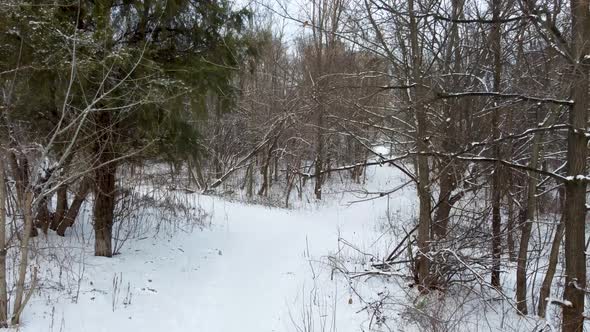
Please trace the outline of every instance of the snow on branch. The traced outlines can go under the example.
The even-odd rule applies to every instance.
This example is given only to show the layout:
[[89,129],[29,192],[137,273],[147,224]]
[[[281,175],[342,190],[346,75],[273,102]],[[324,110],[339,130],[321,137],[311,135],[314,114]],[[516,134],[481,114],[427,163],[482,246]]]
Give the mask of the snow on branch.
[[446,99],[466,97],[475,97],[479,96],[486,97],[496,97],[510,99],[518,99],[524,101],[543,103],[547,103],[570,107],[574,105],[574,100],[566,100],[558,99],[547,97],[542,97],[528,96],[519,94],[509,93],[490,92],[482,91],[473,91],[471,92],[451,93],[441,92],[437,92],[437,97],[442,99]]

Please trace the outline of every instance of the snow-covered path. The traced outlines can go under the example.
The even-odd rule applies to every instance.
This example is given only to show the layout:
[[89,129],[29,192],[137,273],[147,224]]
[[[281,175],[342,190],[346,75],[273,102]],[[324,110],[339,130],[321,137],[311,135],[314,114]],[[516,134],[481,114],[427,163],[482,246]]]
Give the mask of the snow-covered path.
[[[330,268],[325,263],[325,256],[337,251],[339,234],[360,247],[370,246],[375,234],[375,222],[385,214],[383,199],[347,206],[336,200],[328,206],[299,210],[288,210],[230,202],[210,197],[198,197],[200,206],[212,214],[212,229],[176,235],[170,239],[150,238],[130,243],[122,254],[110,259],[85,256],[85,268],[77,304],[68,297],[54,298],[58,292],[43,290],[39,296],[34,297],[24,316],[23,331],[181,331],[232,332],[296,331],[294,324],[301,323],[302,309],[310,290],[317,285],[330,314],[337,314],[338,331],[358,331],[360,317],[355,317],[355,307],[348,304],[349,295],[342,280],[329,281]],[[115,278],[119,286],[114,286]]]

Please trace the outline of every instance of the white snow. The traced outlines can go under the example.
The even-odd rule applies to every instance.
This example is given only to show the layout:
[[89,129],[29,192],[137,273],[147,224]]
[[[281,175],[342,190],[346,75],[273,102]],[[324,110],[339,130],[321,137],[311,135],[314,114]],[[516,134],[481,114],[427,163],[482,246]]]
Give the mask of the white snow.
[[[39,242],[39,246],[64,248],[64,256],[69,256],[70,269],[46,271],[45,280],[25,311],[21,331],[168,331],[240,331],[244,332],[277,331],[296,331],[298,325],[302,325],[306,314],[316,316],[317,324],[335,325],[337,331],[358,331],[367,318],[367,312],[358,312],[362,307],[355,299],[351,305],[352,294],[346,279],[337,277],[331,280],[332,272],[327,257],[339,250],[338,238],[342,237],[362,250],[375,245],[377,221],[384,218],[387,199],[372,200],[350,205],[346,203],[357,198],[349,194],[331,193],[326,190],[326,202],[297,210],[289,210],[225,201],[219,198],[190,194],[212,217],[212,226],[202,231],[181,232],[169,237],[149,237],[127,242],[121,254],[109,259],[92,256],[92,245],[83,246],[81,241],[89,241],[90,225],[82,223],[64,239],[52,236]],[[384,183],[371,189],[382,190],[393,187],[402,179],[393,167],[376,167],[374,171],[383,173]],[[411,215],[415,207],[412,193],[390,201],[390,207],[405,216]],[[66,282],[62,274],[81,280],[78,297],[76,283]],[[387,254],[387,248],[372,248],[372,252]]]
[[[44,331],[83,332],[116,331],[175,332],[186,331],[227,332],[291,332],[423,331],[431,316],[449,323],[438,328],[458,325],[457,331],[492,330],[532,330],[538,326],[552,324],[554,319],[543,321],[531,316],[519,317],[510,303],[486,288],[441,297],[435,293],[426,297],[418,296],[414,288],[408,287],[407,271],[379,271],[371,268],[371,260],[379,262],[400,242],[391,235],[393,229],[403,235],[414,224],[416,215],[416,195],[414,187],[406,186],[389,196],[367,200],[366,192],[386,192],[406,182],[407,178],[395,167],[375,166],[370,168],[366,187],[325,186],[322,201],[309,203],[306,197],[301,202],[294,198],[290,203],[298,208],[290,210],[230,201],[215,197],[182,192],[186,204],[204,209],[210,216],[211,225],[201,230],[192,228],[186,220],[162,228],[156,237],[150,233],[125,243],[120,255],[109,259],[92,256],[92,228],[88,220],[81,220],[63,239],[53,235],[37,238],[37,265],[42,267],[40,287],[25,310],[19,331],[29,332]],[[502,276],[507,298],[513,298],[515,265],[510,265]],[[148,208],[142,212],[158,220],[162,217]],[[548,317],[555,316],[556,305],[549,307]],[[139,229],[151,229],[141,224]],[[389,153],[383,148],[379,153]]]

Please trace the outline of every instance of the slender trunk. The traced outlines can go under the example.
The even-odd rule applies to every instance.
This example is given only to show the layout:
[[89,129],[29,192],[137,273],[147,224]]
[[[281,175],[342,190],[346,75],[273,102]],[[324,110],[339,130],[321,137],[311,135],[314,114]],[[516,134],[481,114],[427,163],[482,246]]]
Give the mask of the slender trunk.
[[517,261],[515,249],[515,242],[514,238],[513,233],[515,229],[514,204],[512,198],[509,193],[508,207],[507,234],[507,248],[510,261],[515,262]]
[[261,170],[261,173],[263,177],[263,183],[260,190],[259,189],[258,195],[264,195],[268,197],[271,184],[272,174],[269,174],[269,170],[272,166],[272,153],[276,146],[278,139],[278,135],[269,148],[266,155],[263,166]]
[[279,159],[280,158],[276,157],[274,159],[274,182],[278,182],[279,180]]
[[[439,183],[440,192],[433,221],[433,234],[442,239],[448,234],[450,213],[454,204],[451,200],[451,194],[456,189],[457,185],[451,164],[451,158],[445,158],[441,160],[439,172],[440,176]],[[458,31],[458,24],[454,22],[450,26],[449,40],[445,53],[445,67],[451,68],[456,72],[460,72],[461,68],[460,58],[460,41]],[[457,142],[457,128],[453,125],[456,122],[455,107],[462,107],[459,100],[457,103],[444,110],[446,118],[450,119],[445,126],[442,146],[445,152],[449,153],[455,150]],[[453,20],[457,20],[462,16],[464,4],[464,0],[451,0],[452,8],[451,12]],[[458,174],[462,173],[459,170]]]
[[326,74],[325,67],[330,64],[323,60],[327,55],[328,51],[326,50],[329,46],[326,41],[327,37],[321,29],[327,29],[325,19],[326,1],[314,1],[312,3],[312,24],[314,27],[312,30],[312,35],[315,51],[315,66],[313,92],[316,96],[315,125],[315,141],[316,145],[315,147],[314,168],[315,177],[314,192],[316,199],[321,200],[322,194],[323,175],[321,173],[324,169],[323,165],[324,151],[324,137],[323,133],[324,121],[324,107],[321,95],[323,92],[319,84],[324,85],[324,81],[319,79],[322,75]]
[[[520,314],[524,315],[528,314],[528,309],[526,297],[527,293],[527,287],[526,272],[528,257],[528,247],[533,223],[536,219],[536,211],[537,201],[536,197],[537,175],[531,171],[528,175],[527,198],[526,211],[524,214],[521,238],[519,248],[517,264],[516,287],[516,293],[517,309]],[[533,143],[529,167],[533,169],[537,168],[540,155],[541,133],[536,133],[533,138]],[[536,119],[539,120],[538,109]]]
[[321,104],[318,111],[318,116],[317,122],[318,126],[316,135],[317,145],[316,149],[315,168],[315,179],[314,192],[317,199],[320,200],[322,199],[322,186],[323,176],[321,173],[323,170],[323,137],[322,133],[323,121],[323,112]]
[[247,197],[251,197],[253,196],[254,178],[254,174],[253,164],[250,164],[247,169]]
[[266,161],[262,167],[260,171],[262,177],[262,181],[263,181],[259,190],[257,194],[260,196],[267,195],[268,191],[268,170],[269,166],[268,164],[268,160]]
[[215,178],[218,179],[223,175],[221,161],[222,150],[223,146],[222,129],[221,121],[222,117],[222,101],[220,96],[216,96],[215,119],[214,129],[215,145],[214,158],[213,160],[214,164]]
[[[419,201],[418,240],[418,247],[419,251],[416,262],[419,286],[420,291],[426,291],[431,287],[430,266],[428,255],[430,248],[431,208],[429,169],[428,156],[421,154],[416,159],[418,178],[417,188]],[[423,104],[426,94],[424,86],[423,88],[420,70],[421,66],[421,56],[418,33],[418,27],[414,7],[414,0],[409,0],[408,3],[410,18],[410,40],[412,52],[412,77],[416,83],[414,106],[415,110],[417,128],[416,135],[416,139],[418,151],[425,152],[428,150],[427,139],[427,132],[426,128],[427,124],[426,111]]]
[[4,161],[0,159],[0,328],[6,328],[8,325],[8,308],[7,277],[7,270],[6,257],[7,253],[6,244],[6,197],[7,199],[4,165]]
[[285,207],[288,208],[289,208],[289,201],[295,179],[295,174],[290,175],[288,171],[287,174],[287,185],[285,199]]
[[[21,156],[19,159],[14,152],[9,152],[9,158],[10,166],[13,177],[15,181],[15,184],[17,196],[17,208],[23,210],[26,208],[22,206],[26,199],[26,194],[25,192],[28,185],[29,180],[28,171],[28,162],[25,156]],[[34,237],[38,235],[37,229],[31,226],[30,235]]]
[[[502,168],[499,162],[495,164],[492,180],[492,259],[491,285],[497,288],[501,288],[500,275],[501,255],[502,251],[501,234],[501,203],[502,191],[501,176]],[[493,0],[492,5],[493,9],[493,18],[497,23],[493,23],[491,40],[494,63],[494,91],[499,93],[501,89],[501,74],[502,70],[501,55],[501,25],[499,22],[501,11],[501,4],[502,0]],[[500,137],[500,119],[499,108],[493,112],[492,128],[492,134],[495,140]],[[495,158],[500,160],[501,156],[501,148],[498,143],[494,149]]]
[[564,199],[564,194],[560,193],[560,197],[562,212],[559,224],[557,225],[552,243],[547,270],[539,294],[538,315],[544,319],[546,316],[547,300],[550,296],[551,286],[556,270],[561,242],[563,236],[565,224],[564,221],[565,214],[563,213]]
[[24,229],[20,245],[20,259],[18,267],[18,272],[15,290],[15,298],[13,306],[13,315],[11,321],[12,326],[20,323],[20,315],[23,309],[25,302],[23,301],[25,293],[25,285],[26,273],[28,264],[29,242],[31,235],[31,230],[33,227],[32,204],[33,198],[33,193],[29,191],[24,193],[25,201],[20,204],[22,204],[24,219]]

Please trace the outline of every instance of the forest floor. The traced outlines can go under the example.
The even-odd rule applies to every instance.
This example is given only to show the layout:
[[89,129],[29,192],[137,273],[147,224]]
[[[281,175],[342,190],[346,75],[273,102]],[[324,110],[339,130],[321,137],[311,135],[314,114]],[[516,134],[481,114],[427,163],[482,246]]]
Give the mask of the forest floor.
[[[335,187],[325,192],[323,202],[301,203],[294,209],[284,209],[227,200],[218,197],[187,194],[207,214],[207,225],[191,229],[178,227],[173,231],[160,231],[157,236],[147,234],[126,242],[120,254],[110,258],[100,258],[92,256],[91,227],[88,222],[81,222],[63,238],[52,236],[38,238],[37,245],[40,252],[45,248],[53,248],[52,254],[37,259],[37,264],[44,267],[40,284],[24,313],[20,331],[69,331],[73,332],[126,331],[269,332],[274,331],[339,332],[376,331],[421,331],[425,328],[411,328],[412,312],[403,308],[413,308],[422,304],[412,303],[412,291],[402,277],[386,282],[378,278],[351,278],[343,275],[342,270],[362,272],[372,259],[378,261],[397,244],[387,228],[392,225],[410,225],[416,209],[414,188],[407,186],[387,198],[364,200],[362,193]],[[383,166],[369,169],[366,189],[370,191],[391,190],[406,181],[396,168]],[[385,292],[390,305],[399,305],[396,314],[379,312],[387,308],[378,306]],[[484,312],[470,316],[476,326],[483,324],[481,315],[490,315]],[[501,312],[491,315],[500,318]],[[497,322],[487,326],[500,326]]]

